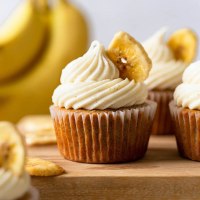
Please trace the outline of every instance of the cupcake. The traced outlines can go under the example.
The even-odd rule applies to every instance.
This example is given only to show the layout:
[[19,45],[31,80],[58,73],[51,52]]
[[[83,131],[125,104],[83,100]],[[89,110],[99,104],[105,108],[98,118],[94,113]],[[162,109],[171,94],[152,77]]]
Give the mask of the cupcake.
[[199,77],[200,71],[200,60],[190,65],[185,71],[183,75],[183,83],[178,86],[175,91],[174,96],[174,100],[170,104],[170,110],[175,130],[175,134],[178,148],[181,156],[188,158],[192,160],[200,161],[200,75]]
[[187,29],[182,29],[177,31],[171,35],[167,43],[165,36],[167,31],[165,27],[157,32],[151,37],[143,43],[145,49],[152,60],[153,66],[150,72],[149,76],[145,82],[147,84],[149,91],[148,99],[152,100],[157,102],[157,109],[151,132],[152,134],[161,135],[172,134],[172,123],[169,109],[168,104],[173,98],[173,94],[174,90],[181,82],[182,75],[184,71],[188,65],[194,58],[196,54],[197,40],[196,36],[191,30]]
[[[116,34],[107,52],[102,44],[97,41],[92,42],[91,46],[88,51],[81,57],[71,62],[63,69],[61,77],[61,83],[55,90],[53,94],[53,104],[50,108],[51,115],[54,121],[54,125],[57,138],[58,147],[61,153],[66,159],[79,162],[92,163],[114,163],[132,161],[143,157],[147,149],[150,134],[150,130],[156,107],[155,103],[150,101],[146,101],[147,93],[147,89],[145,85],[141,80],[147,76],[151,66],[151,62],[143,48],[136,40],[126,33],[122,32]],[[129,70],[129,78],[121,78],[120,74],[127,75]],[[136,67],[138,73],[131,73]],[[132,59],[133,53],[137,61]]]
[[39,194],[37,190],[33,187],[31,185],[30,177],[25,170],[25,147],[23,139],[13,125],[7,122],[0,122],[0,200],[39,200]]

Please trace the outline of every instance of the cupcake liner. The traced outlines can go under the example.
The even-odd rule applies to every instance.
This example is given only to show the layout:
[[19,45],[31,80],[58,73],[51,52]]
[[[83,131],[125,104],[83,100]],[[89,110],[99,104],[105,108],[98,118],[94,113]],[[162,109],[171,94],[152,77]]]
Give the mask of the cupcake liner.
[[181,156],[188,158],[192,160],[200,161],[200,111],[198,110],[191,110],[187,108],[184,108],[176,106],[174,101],[172,101],[169,106],[171,114],[173,121],[174,128],[176,139],[178,149]]
[[157,108],[151,131],[151,134],[156,135],[166,135],[173,134],[172,123],[172,122],[169,109],[169,103],[173,98],[173,91],[157,91],[151,90],[153,91],[149,91],[148,98],[148,99],[156,102],[157,104]]
[[50,108],[51,115],[54,121],[55,131],[56,131],[58,147],[61,153],[66,159],[79,162],[94,163],[111,163],[132,161],[143,157],[147,149],[150,133],[149,133],[156,108],[156,103],[148,101],[148,102],[141,106],[137,106],[128,108],[124,108],[116,110],[95,110],[91,111],[83,110],[77,110],[61,108],[52,105]]

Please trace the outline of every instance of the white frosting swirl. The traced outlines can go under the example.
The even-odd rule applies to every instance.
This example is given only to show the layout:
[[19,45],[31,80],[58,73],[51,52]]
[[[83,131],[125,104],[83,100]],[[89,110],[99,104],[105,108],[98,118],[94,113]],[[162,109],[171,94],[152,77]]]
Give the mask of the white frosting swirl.
[[30,186],[30,179],[29,175],[25,172],[19,177],[13,175],[12,172],[4,170],[5,169],[0,168],[0,200],[13,200],[17,199],[21,197],[29,190]]
[[172,90],[176,88],[179,83],[180,85],[182,78],[182,76],[181,76],[184,71],[186,67],[186,63],[185,65],[182,61],[178,61],[172,60],[171,61],[160,63],[156,63],[154,64],[152,69],[150,72],[149,76],[145,82],[150,90],[155,89],[155,88],[161,90],[170,89]]
[[185,71],[183,75],[183,83],[178,86],[175,91],[174,96],[175,101],[178,106],[187,107],[187,108],[200,110],[200,61],[193,63],[185,70]]
[[167,30],[168,29],[164,28],[157,32],[150,38],[144,42],[143,41],[143,45],[149,56],[152,60],[153,66],[151,71],[150,72],[149,76],[145,82],[150,90],[155,89],[163,90],[166,89],[175,89],[177,85],[181,83],[181,78],[183,73],[187,66],[184,62],[175,60],[171,51],[167,45],[165,39],[165,35]]
[[148,39],[142,43],[146,51],[151,59],[153,63],[166,62],[172,60],[173,60],[173,55],[171,51],[166,44],[165,37],[166,31],[167,33],[167,28],[163,28],[157,32],[152,36]]
[[52,98],[54,105],[61,107],[77,109],[83,108],[88,110],[97,109],[101,109],[101,110],[109,108],[117,109],[117,108],[130,106],[144,103],[146,99],[147,95],[147,90],[146,86],[142,83],[136,83],[127,79],[123,80],[124,79],[119,78],[119,72],[116,66],[112,62],[106,55],[104,47],[98,41],[94,41],[86,54],[76,60],[69,63],[63,71],[61,77],[61,84],[55,90]]
[[94,41],[86,54],[70,63],[63,69],[61,77],[61,83],[63,84],[67,82],[73,82],[94,81],[98,81],[108,79],[114,79],[119,77],[119,72],[118,70],[112,62],[106,55],[103,45],[101,45],[98,41]]
[[100,109],[102,110],[108,108],[112,108],[116,109],[122,107],[126,107],[130,106],[144,103],[147,95],[146,86],[142,83],[135,84],[134,81],[130,81],[127,79],[124,80],[119,77],[118,79],[110,80],[109,79],[100,81],[76,83],[70,83],[59,86],[55,91],[53,97],[53,101],[57,106],[61,107],[78,109],[83,108],[90,110],[95,109]]

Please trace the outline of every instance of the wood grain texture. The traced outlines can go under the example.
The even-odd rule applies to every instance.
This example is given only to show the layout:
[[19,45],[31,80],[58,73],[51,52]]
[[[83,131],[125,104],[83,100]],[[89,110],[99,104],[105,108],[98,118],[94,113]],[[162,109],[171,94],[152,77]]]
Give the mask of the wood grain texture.
[[150,140],[149,149],[146,155],[143,159],[134,162],[122,164],[85,164],[68,161],[63,159],[58,152],[56,146],[36,147],[29,148],[29,155],[51,160],[60,165],[66,170],[66,174],[56,177],[34,177],[32,180],[33,185],[37,187],[41,191],[41,200],[49,200],[54,199],[58,200],[69,199],[148,199],[192,199],[200,199],[200,163],[184,159],[179,156],[176,147],[174,136],[152,136]]

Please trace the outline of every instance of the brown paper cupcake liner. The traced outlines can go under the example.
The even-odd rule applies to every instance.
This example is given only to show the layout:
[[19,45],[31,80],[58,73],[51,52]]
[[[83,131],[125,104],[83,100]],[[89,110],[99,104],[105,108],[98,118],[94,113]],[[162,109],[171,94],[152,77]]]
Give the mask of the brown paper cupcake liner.
[[151,90],[153,91],[149,91],[148,98],[148,99],[156,102],[157,104],[157,108],[151,131],[151,134],[156,135],[166,135],[173,134],[172,123],[172,122],[169,109],[169,103],[173,98],[173,91],[157,91]]
[[172,101],[169,106],[171,114],[173,121],[174,128],[176,139],[178,149],[181,156],[188,158],[192,160],[200,161],[200,111],[196,110],[191,110],[187,108],[184,108],[176,106],[174,101]]
[[60,108],[55,106],[50,106],[51,115],[54,121],[57,138],[58,147],[61,153],[66,159],[79,162],[94,163],[111,163],[132,161],[143,157],[147,149],[150,133],[149,133],[156,108],[156,103],[148,101],[148,103],[146,103],[141,106],[137,106],[128,108],[124,108],[116,110],[95,110],[91,111]]

